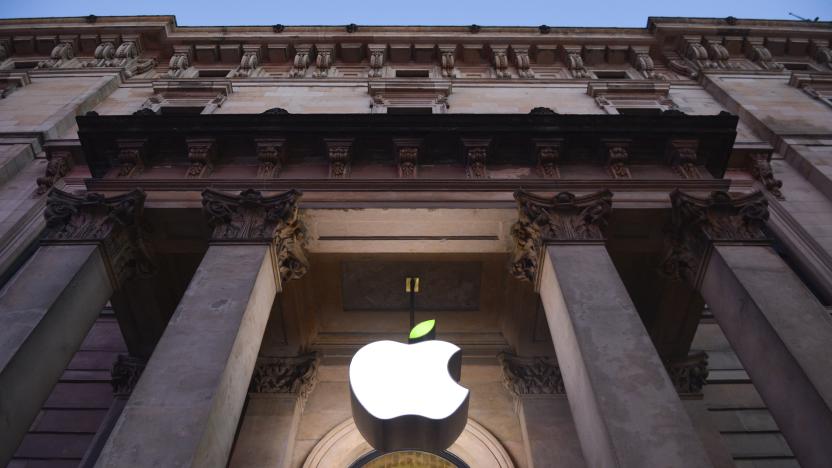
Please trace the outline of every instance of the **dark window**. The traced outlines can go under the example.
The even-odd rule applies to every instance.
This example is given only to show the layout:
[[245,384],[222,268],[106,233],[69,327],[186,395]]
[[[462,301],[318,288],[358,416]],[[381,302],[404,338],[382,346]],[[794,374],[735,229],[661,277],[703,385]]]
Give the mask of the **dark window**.
[[628,79],[629,77],[625,71],[593,71],[594,75],[599,79]]
[[168,116],[187,115],[199,115],[203,111],[204,107],[194,106],[185,107],[183,106],[169,106],[161,108],[159,114]]
[[199,70],[198,75],[200,77],[206,77],[210,78],[214,77],[219,78],[223,78],[227,76],[230,70],[226,69],[207,69],[203,70]]
[[396,70],[396,77],[409,78],[429,78],[429,70]]
[[386,110],[388,114],[432,114],[434,110],[430,107],[390,107]]
[[624,115],[638,115],[643,116],[662,115],[662,108],[624,108],[616,108],[619,114]]

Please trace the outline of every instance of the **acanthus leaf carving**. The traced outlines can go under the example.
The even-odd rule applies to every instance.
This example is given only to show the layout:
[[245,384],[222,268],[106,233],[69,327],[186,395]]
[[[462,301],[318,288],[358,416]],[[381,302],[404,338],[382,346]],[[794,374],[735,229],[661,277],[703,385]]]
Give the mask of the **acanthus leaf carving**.
[[117,177],[131,177],[139,174],[144,170],[145,164],[145,148],[146,140],[142,139],[136,139],[134,140],[118,140],[117,143],[118,148],[117,159],[120,165]]
[[750,172],[753,177],[762,183],[766,190],[779,199],[783,198],[782,190],[783,182],[775,178],[770,161],[770,155],[765,153],[757,153],[749,155]]
[[190,47],[174,47],[174,51],[169,61],[169,68],[167,73],[167,77],[172,78],[177,78],[182,77],[191,65],[191,59],[192,51]]
[[283,146],[286,139],[256,139],[256,155],[259,162],[257,177],[261,179],[270,179],[278,176],[282,168],[285,158]]
[[316,351],[304,355],[289,357],[258,357],[251,381],[249,391],[253,393],[292,394],[298,397],[302,406],[314,389],[318,379],[318,370],[320,363],[320,356]]
[[47,163],[44,176],[37,178],[36,182],[37,184],[36,195],[42,195],[51,189],[55,184],[59,180],[68,174],[73,165],[73,158],[70,151],[62,150],[47,152]]
[[369,78],[378,78],[382,76],[386,50],[386,46],[383,45],[379,46],[369,46],[370,55],[369,60],[370,65]]
[[295,56],[293,62],[293,68],[290,72],[289,76],[292,78],[304,78],[310,63],[311,46],[297,46]]
[[119,354],[111,370],[111,383],[114,395],[118,397],[129,397],[132,393],[138,383],[140,377],[146,366],[146,360],[133,356]]
[[612,193],[608,190],[580,197],[568,192],[561,192],[551,198],[541,197],[522,191],[515,192],[514,196],[518,206],[518,221],[511,227],[511,235],[514,241],[514,245],[510,269],[511,274],[518,279],[529,281],[536,284],[539,273],[539,267],[546,244],[556,242],[603,242],[607,219],[612,209]]
[[327,148],[327,157],[329,161],[329,178],[340,179],[349,178],[351,170],[351,153],[352,139],[325,139],[325,143]]
[[669,163],[677,174],[684,179],[700,179],[701,175],[697,166],[698,159],[697,154],[698,141],[694,140],[673,140],[670,142],[669,155]]
[[528,47],[516,46],[512,48],[514,55],[515,64],[520,78],[529,79],[533,79],[535,76],[533,71],[530,66],[530,60]]
[[677,360],[667,365],[667,371],[671,381],[676,389],[677,393],[684,395],[701,395],[703,387],[707,382],[707,378],[709,374],[708,367],[708,355],[703,351],[693,352],[683,359]]
[[505,352],[498,355],[498,359],[502,367],[503,377],[503,382],[506,388],[516,396],[533,395],[565,395],[566,391],[562,375],[556,359],[548,356],[522,357]]
[[609,174],[615,179],[628,179],[632,178],[630,171],[627,165],[629,159],[628,146],[628,142],[620,141],[605,141],[606,153],[606,163]]
[[216,157],[216,147],[214,138],[190,138],[186,140],[188,154],[187,154],[190,165],[186,174],[187,178],[203,178],[208,176],[212,170]]
[[233,77],[253,77],[259,75],[260,59],[260,45],[245,45],[243,48],[243,54],[240,61],[240,64],[233,73]]
[[676,189],[670,194],[672,208],[670,225],[668,229],[666,256],[662,264],[662,272],[669,278],[689,281],[696,287],[700,282],[704,263],[707,259],[712,243],[768,243],[768,238],[763,228],[769,216],[768,203],[764,195],[760,191],[733,198],[725,191],[714,191],[707,198],[697,197]]
[[487,167],[488,148],[490,143],[490,139],[463,139],[464,150],[466,170],[466,177],[470,179],[484,179],[489,177]]

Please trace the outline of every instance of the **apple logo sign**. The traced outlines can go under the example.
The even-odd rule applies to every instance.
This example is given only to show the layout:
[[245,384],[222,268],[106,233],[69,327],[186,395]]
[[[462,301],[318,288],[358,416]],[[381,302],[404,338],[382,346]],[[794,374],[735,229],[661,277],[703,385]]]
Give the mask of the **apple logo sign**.
[[352,412],[358,430],[369,444],[378,451],[415,450],[440,452],[453,444],[465,428],[469,404],[469,391],[458,384],[461,374],[461,349],[454,344],[430,338],[435,335],[435,321],[431,320],[417,325],[410,334],[409,344],[386,340],[371,343],[361,348],[353,357],[349,369],[349,376]]

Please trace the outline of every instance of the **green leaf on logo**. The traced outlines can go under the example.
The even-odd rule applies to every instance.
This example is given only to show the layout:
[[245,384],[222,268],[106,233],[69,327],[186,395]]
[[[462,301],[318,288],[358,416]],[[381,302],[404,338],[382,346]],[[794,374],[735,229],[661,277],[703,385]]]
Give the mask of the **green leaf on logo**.
[[409,340],[415,340],[423,337],[429,333],[434,329],[436,321],[435,319],[425,321],[421,322],[414,327],[411,331],[409,335]]

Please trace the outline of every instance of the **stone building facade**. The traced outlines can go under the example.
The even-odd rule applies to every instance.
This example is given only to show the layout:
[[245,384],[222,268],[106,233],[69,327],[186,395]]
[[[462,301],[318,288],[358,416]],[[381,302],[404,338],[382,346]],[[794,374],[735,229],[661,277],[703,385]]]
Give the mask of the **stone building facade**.
[[[419,466],[521,467],[826,467],[832,459],[832,85],[832,24],[794,21],[650,18],[646,28],[293,26],[181,27],[169,16],[0,19],[0,463],[12,467],[302,467]],[[417,319],[438,319],[438,336],[463,348],[462,382],[471,392],[468,426],[448,453],[374,453],[351,423],[347,367],[359,347],[379,339],[405,340],[411,307]],[[403,281],[411,276],[422,280],[412,306]]]

